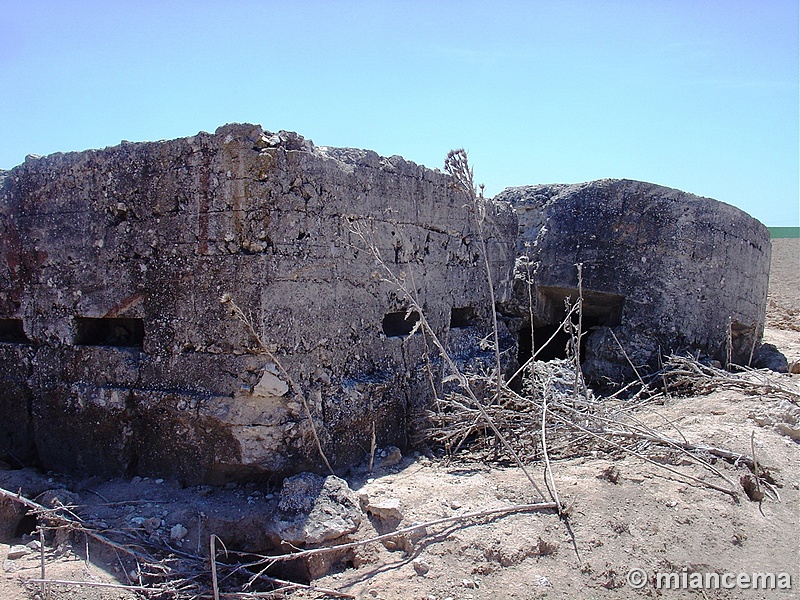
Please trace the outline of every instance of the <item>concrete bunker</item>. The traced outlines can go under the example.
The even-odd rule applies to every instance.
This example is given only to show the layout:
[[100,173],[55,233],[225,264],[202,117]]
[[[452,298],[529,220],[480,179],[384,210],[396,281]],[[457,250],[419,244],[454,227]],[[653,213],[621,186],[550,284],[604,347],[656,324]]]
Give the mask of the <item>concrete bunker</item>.
[[[443,340],[453,326],[452,341],[469,361],[482,352],[474,342],[489,333],[489,297],[472,217],[444,174],[404,160],[358,149],[318,147],[293,132],[270,133],[255,125],[227,125],[210,134],[156,143],[127,143],[100,150],[28,158],[25,163],[0,175],[0,332],[0,457],[15,465],[37,463],[54,470],[102,475],[173,477],[188,484],[321,469],[308,418],[280,369],[259,351],[257,341],[219,300],[226,293],[253,318],[254,327],[305,393],[328,460],[339,469],[362,460],[374,429],[378,446],[408,447],[416,416],[433,396],[423,369],[423,335],[409,336],[419,315],[406,317],[408,301],[374,276],[375,260],[352,229],[356,224],[393,268],[412,277],[427,319]],[[511,206],[491,203],[487,236],[497,298],[510,294],[517,221]]]
[[[583,313],[582,368],[589,379],[597,383],[630,381],[636,376],[628,360],[642,373],[656,370],[663,355],[687,352],[710,357],[722,363],[749,364],[763,333],[771,245],[767,228],[741,210],[719,201],[644,182],[608,179],[579,184],[538,185],[506,189],[494,199],[512,203],[519,217],[518,253],[513,298],[503,305],[503,311],[518,321],[520,359],[529,357],[530,313],[528,282],[533,286],[534,340],[556,327],[564,314],[564,298],[576,298],[579,286],[583,289]],[[562,345],[556,344],[551,352],[559,355]],[[577,264],[582,265],[579,283]]]
[[[282,370],[257,349],[266,343],[305,394],[326,455],[337,469],[362,461],[375,430],[378,446],[409,447],[416,417],[434,397],[424,365],[442,370],[441,361],[425,362],[426,336],[411,334],[421,315],[408,312],[409,300],[377,277],[375,260],[353,228],[356,224],[393,270],[408,275],[427,320],[460,366],[491,370],[495,356],[485,343],[492,331],[490,298],[474,221],[445,174],[366,150],[319,147],[293,132],[270,133],[255,125],[229,125],[189,138],[34,158],[0,176],[0,457],[16,465],[38,463],[49,469],[102,475],[173,477],[187,484],[322,470],[309,419]],[[556,358],[567,352],[559,326],[580,292],[583,298],[581,363],[590,382],[623,382],[634,377],[628,359],[643,371],[655,369],[664,353],[688,351],[747,365],[763,331],[770,248],[767,228],[741,211],[717,201],[641,182],[604,180],[582,184],[509,188],[488,204],[485,236],[499,314],[501,350],[510,363],[522,363],[554,333],[557,339],[537,358]],[[218,299],[229,296],[250,315],[259,340]]]

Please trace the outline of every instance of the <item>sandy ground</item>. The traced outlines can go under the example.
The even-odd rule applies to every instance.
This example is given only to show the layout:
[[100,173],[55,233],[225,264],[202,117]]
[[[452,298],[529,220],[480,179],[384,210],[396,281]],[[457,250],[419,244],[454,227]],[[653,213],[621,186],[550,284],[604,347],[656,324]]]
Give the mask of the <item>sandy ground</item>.
[[[347,563],[312,583],[360,598],[437,600],[611,598],[800,598],[800,409],[797,403],[771,394],[719,389],[706,395],[670,399],[640,411],[638,418],[659,430],[688,440],[749,454],[753,446],[760,465],[769,470],[777,495],[770,494],[759,504],[741,493],[740,478],[750,472],[743,466],[716,459],[717,476],[691,462],[664,455],[663,462],[681,472],[680,476],[634,456],[575,452],[577,457],[554,461],[554,478],[562,502],[571,508],[565,521],[552,512],[530,512],[458,521],[425,530],[427,535],[365,545],[352,552]],[[0,486],[34,495],[56,486],[74,490],[79,515],[118,529],[133,519],[158,518],[165,536],[179,522],[190,531],[180,546],[186,552],[205,551],[208,531],[217,530],[242,547],[258,537],[258,520],[275,489],[266,482],[219,489],[178,487],[164,481],[79,481],[27,471],[0,471]],[[397,527],[539,499],[519,468],[477,461],[468,453],[453,460],[435,460],[419,455],[405,458],[398,466],[348,480],[352,488],[375,503],[396,499],[402,518]],[[800,359],[800,239],[775,240],[765,340],[777,345],[791,363]],[[50,541],[44,554],[47,578],[127,584],[135,565],[123,564],[114,552],[92,544],[87,562],[84,539],[78,534]],[[656,572],[688,577],[688,573],[788,573],[793,589],[655,589]],[[16,560],[5,559],[10,545],[0,545],[0,599],[20,600],[40,597],[38,584],[25,583],[41,574],[41,556],[37,551]],[[48,584],[48,598],[102,600],[135,598],[132,591]],[[385,523],[365,520],[353,539],[367,539],[385,531]],[[774,375],[779,384],[800,392],[800,375]],[[698,483],[690,476],[740,491],[736,498]],[[648,579],[640,590],[631,586],[627,575],[642,568]],[[321,598],[325,595],[310,591],[295,591],[290,598]],[[536,479],[542,480],[542,465],[529,466]],[[650,449],[646,456],[660,460]]]
[[787,358],[789,365],[800,362],[800,338],[797,334],[800,329],[800,238],[773,240],[772,258],[767,306],[766,326],[764,337],[765,342],[775,344]]

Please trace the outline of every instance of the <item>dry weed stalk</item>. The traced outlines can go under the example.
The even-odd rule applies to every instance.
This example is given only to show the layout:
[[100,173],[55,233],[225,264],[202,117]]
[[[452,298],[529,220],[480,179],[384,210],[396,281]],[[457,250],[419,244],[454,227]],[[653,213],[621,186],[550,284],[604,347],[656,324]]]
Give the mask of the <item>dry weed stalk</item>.
[[220,298],[220,302],[229,306],[233,314],[243,323],[250,334],[256,341],[261,352],[267,356],[277,367],[283,377],[288,381],[295,396],[300,399],[307,417],[312,434],[319,454],[329,472],[333,475],[334,471],[325,454],[321,443],[310,407],[304,392],[288,372],[272,350],[265,344],[262,338],[255,329],[252,320],[233,300],[229,294],[225,294]]
[[487,201],[483,194],[483,185],[479,193],[474,184],[474,172],[468,161],[467,153],[464,149],[450,150],[445,161],[445,171],[453,177],[455,189],[465,195],[470,209],[474,216],[482,253],[489,294],[493,326],[492,330],[494,346],[495,364],[496,395],[495,400],[499,400],[502,389],[502,374],[495,292],[484,227],[488,218],[487,209]]
[[409,337],[421,329],[428,337],[436,348],[440,356],[449,370],[449,375],[447,379],[456,381],[468,399],[471,406],[477,410],[484,424],[490,429],[523,472],[533,488],[541,498],[545,496],[506,437],[496,425],[484,405],[477,397],[467,377],[457,366],[438,337],[428,321],[424,311],[415,294],[406,283],[404,276],[396,274],[388,265],[382,256],[379,249],[361,222],[354,220],[350,220],[350,232],[361,241],[361,249],[368,251],[372,256],[383,273],[378,275],[379,279],[394,286],[404,297],[408,303],[406,319],[415,313],[418,319],[409,333]]
[[574,369],[575,373],[574,392],[575,403],[577,403],[581,388],[584,390],[584,394],[588,394],[581,368],[580,351],[583,334],[582,328],[583,326],[583,263],[577,263],[575,266],[577,270],[578,296],[575,302],[578,308],[578,319],[577,328],[573,325],[571,320],[567,322],[570,325],[571,341],[573,351]]

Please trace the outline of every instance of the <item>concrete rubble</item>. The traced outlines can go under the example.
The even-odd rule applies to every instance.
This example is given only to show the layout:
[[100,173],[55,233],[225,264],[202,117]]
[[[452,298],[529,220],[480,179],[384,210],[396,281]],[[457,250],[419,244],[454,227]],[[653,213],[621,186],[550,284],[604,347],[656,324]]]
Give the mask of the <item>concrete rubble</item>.
[[286,479],[281,490],[276,519],[273,529],[277,538],[296,546],[317,545],[340,538],[345,535],[356,531],[361,523],[362,513],[358,496],[350,489],[345,481],[335,476],[323,477],[308,473],[302,473]]

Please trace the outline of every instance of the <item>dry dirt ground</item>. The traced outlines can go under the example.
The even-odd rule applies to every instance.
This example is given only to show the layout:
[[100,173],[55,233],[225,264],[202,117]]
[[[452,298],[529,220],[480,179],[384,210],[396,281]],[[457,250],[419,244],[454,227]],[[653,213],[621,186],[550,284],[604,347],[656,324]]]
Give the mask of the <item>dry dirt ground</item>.
[[[719,477],[689,461],[662,460],[683,475],[676,474],[630,454],[611,455],[576,449],[577,457],[553,461],[555,486],[570,515],[564,520],[550,510],[453,521],[388,543],[368,543],[350,552],[347,561],[311,584],[360,598],[440,600],[494,599],[641,598],[799,598],[800,589],[800,406],[786,397],[721,386],[709,394],[669,399],[641,410],[637,418],[668,435],[741,453],[754,454],[762,468],[768,469],[773,485],[761,503],[752,501],[741,491],[740,478],[750,472],[744,465],[714,460]],[[0,486],[33,497],[55,487],[80,517],[143,540],[147,536],[169,540],[171,529],[179,523],[188,531],[182,542],[170,541],[177,551],[207,553],[209,531],[221,531],[231,548],[258,544],[259,523],[278,491],[267,482],[219,488],[197,487],[184,489],[160,480],[77,481],[51,474],[0,469]],[[446,517],[539,500],[523,473],[516,467],[478,461],[468,453],[448,461],[415,455],[392,467],[349,478],[351,488],[375,504],[394,500],[403,518],[393,525],[401,528]],[[775,239],[765,340],[778,346],[791,363],[800,360],[800,239]],[[83,534],[62,532],[44,546],[45,574],[50,579],[135,584],[137,565],[98,543],[86,546]],[[19,600],[40,597],[40,586],[28,581],[41,575],[41,556],[38,550],[18,559],[6,559],[10,545],[0,545],[0,599]],[[775,573],[777,585],[783,572],[791,577],[791,589],[714,589],[713,581],[704,589],[692,588],[688,573]],[[141,597],[125,589],[48,584],[49,599],[81,598],[103,600]],[[363,540],[384,532],[388,524],[365,519],[350,540]],[[674,573],[684,589],[656,589],[656,573]],[[726,487],[725,477],[740,492],[736,498],[698,483],[691,476]],[[800,392],[800,375],[773,375],[775,383]],[[640,590],[631,586],[627,574],[641,568],[648,577]],[[318,591],[296,590],[288,598],[324,598]],[[530,465],[535,479],[542,481],[542,465]],[[645,455],[659,463],[659,453],[641,446]],[[9,509],[9,500],[0,503],[0,522]],[[5,540],[18,545],[30,537]]]

